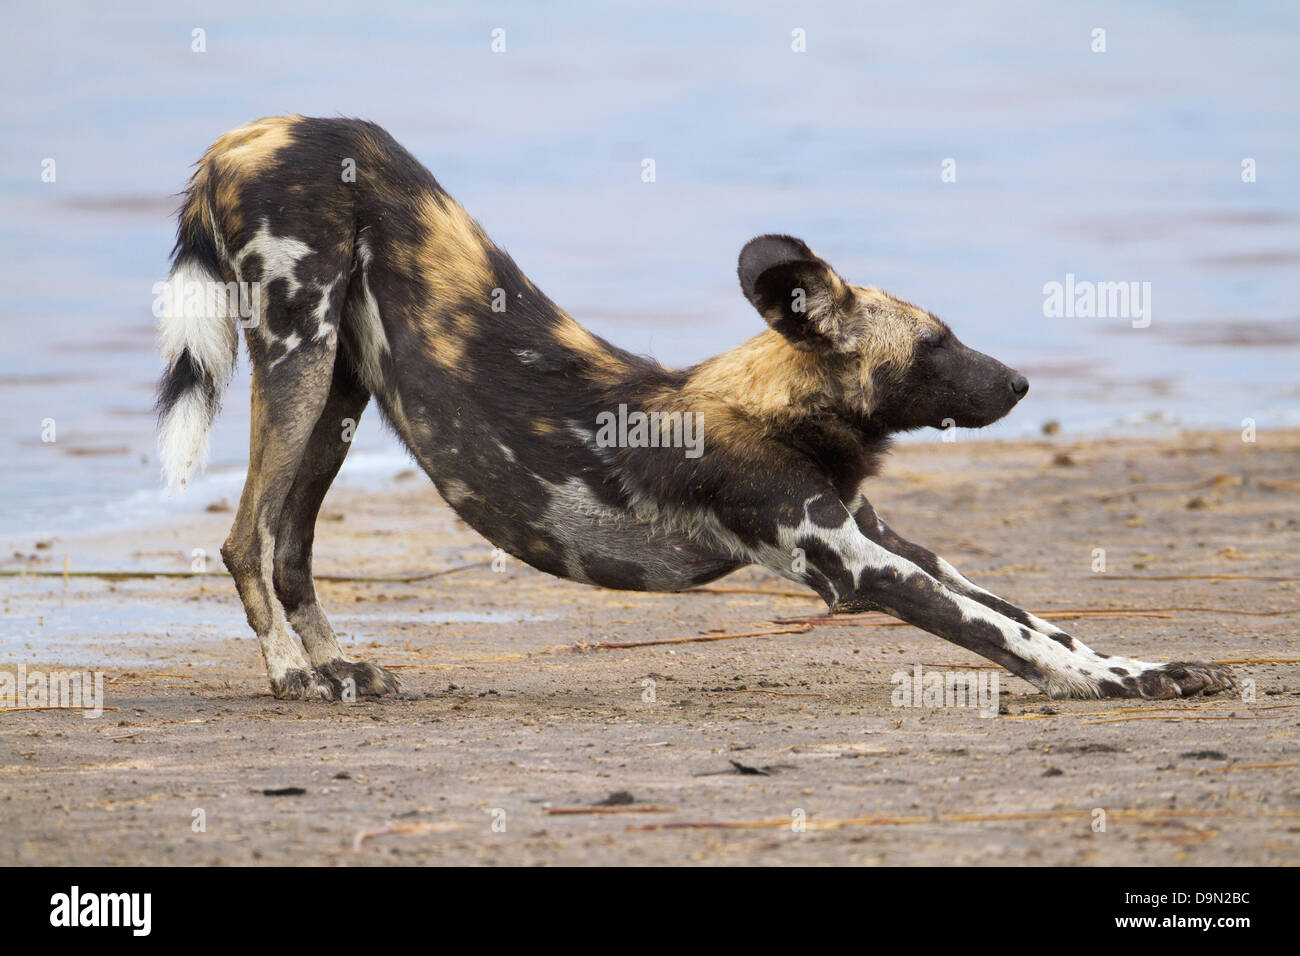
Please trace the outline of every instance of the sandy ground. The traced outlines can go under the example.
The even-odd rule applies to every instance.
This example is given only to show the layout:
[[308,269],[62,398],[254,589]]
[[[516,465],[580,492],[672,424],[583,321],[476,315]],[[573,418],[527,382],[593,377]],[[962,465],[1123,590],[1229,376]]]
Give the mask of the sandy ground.
[[[890,675],[914,666],[971,668],[986,662],[923,632],[870,617],[851,626],[619,649],[579,648],[583,645],[782,630],[773,620],[822,614],[821,603],[767,572],[748,568],[700,593],[660,595],[611,592],[553,579],[512,561],[499,573],[484,565],[492,549],[456,520],[422,476],[402,475],[381,491],[336,487],[327,501],[317,540],[317,574],[393,578],[475,564],[473,568],[417,582],[321,582],[322,599],[353,654],[400,668],[402,697],[352,705],[274,701],[232,584],[224,575],[123,579],[24,577],[1,579],[7,664],[104,671],[107,711],[97,720],[67,711],[0,711],[0,864],[1193,864],[1260,865],[1300,861],[1300,590],[1300,433],[1269,432],[1250,445],[1234,434],[1091,443],[936,443],[897,450],[870,497],[899,531],[938,550],[982,585],[1035,611],[1109,610],[1110,616],[1062,618],[1062,625],[1098,650],[1153,659],[1278,660],[1235,665],[1255,696],[1170,702],[1050,701],[1001,672],[1002,716],[986,719],[968,707],[892,707]],[[10,569],[142,568],[185,573],[199,547],[213,564],[232,517],[220,509],[130,533],[36,542],[4,563]],[[1096,548],[1105,549],[1106,572],[1093,571]]]

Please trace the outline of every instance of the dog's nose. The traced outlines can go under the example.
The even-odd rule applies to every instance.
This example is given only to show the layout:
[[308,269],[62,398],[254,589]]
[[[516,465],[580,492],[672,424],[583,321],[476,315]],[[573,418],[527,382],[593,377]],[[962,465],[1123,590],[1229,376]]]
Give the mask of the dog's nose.
[[1029,388],[1029,384],[1027,379],[1023,374],[1016,373],[1011,378],[1009,382],[1009,386],[1011,390],[1018,398],[1022,398],[1027,392]]

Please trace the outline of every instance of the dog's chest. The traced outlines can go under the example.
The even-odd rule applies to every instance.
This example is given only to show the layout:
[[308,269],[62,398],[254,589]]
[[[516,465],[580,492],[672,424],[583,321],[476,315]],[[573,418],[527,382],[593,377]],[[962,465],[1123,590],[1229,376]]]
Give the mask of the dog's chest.
[[677,591],[720,576],[738,566],[736,561],[719,557],[718,551],[685,535],[639,520],[630,510],[602,500],[581,477],[554,475],[547,477],[526,471],[517,460],[489,469],[466,468],[463,455],[438,456],[442,466],[426,467],[445,500],[462,519],[496,546],[540,570],[580,582],[624,590]]

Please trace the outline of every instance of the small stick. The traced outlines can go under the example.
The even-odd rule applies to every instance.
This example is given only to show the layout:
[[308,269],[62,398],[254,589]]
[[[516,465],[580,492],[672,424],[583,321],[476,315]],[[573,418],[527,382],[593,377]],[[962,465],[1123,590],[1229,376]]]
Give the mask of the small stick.
[[1300,492],[1300,483],[1296,482],[1283,480],[1255,479],[1255,484],[1260,487],[1272,490],[1283,490],[1295,492]]
[[137,676],[148,678],[168,678],[198,681],[207,679],[206,677],[190,675],[162,672],[142,672]]
[[1184,574],[1162,575],[1121,575],[1107,573],[1095,576],[1101,580],[1173,581],[1184,580],[1238,580],[1268,582],[1291,582],[1300,581],[1300,577],[1290,576],[1270,576],[1228,573]]
[[782,597],[815,599],[819,597],[815,593],[753,588],[729,587],[698,587],[688,589],[681,593],[734,594],[740,594]]
[[1183,772],[1229,772],[1268,769],[1275,769],[1296,766],[1300,766],[1300,760],[1250,765],[1232,765],[1219,767],[1197,768],[1184,768]]
[[[1196,606],[1173,606],[1148,608],[1100,608],[1040,610],[1029,612],[1042,619],[1059,619],[1077,617],[1133,616],[1167,618],[1174,612],[1193,612],[1256,616],[1282,616],[1300,613],[1300,608],[1263,611]],[[904,623],[884,616],[879,612],[865,612],[857,615],[821,615],[809,618],[774,618],[772,623],[812,623],[819,626],[848,626],[855,625],[878,626],[898,626]]]
[[1155,611],[1116,609],[1098,609],[1096,610],[1061,611],[1045,611],[1035,616],[1047,619],[1104,618],[1115,617],[1134,617],[1164,619],[1173,618],[1172,614]]
[[[1064,712],[1053,714],[1030,714],[1006,716],[1001,719],[1008,720],[1031,719],[1043,719],[1063,717],[1106,717],[1118,714],[1151,714],[1153,710],[1160,711],[1168,711],[1167,717],[1194,716],[1183,713],[1187,708],[1177,706],[1164,705],[1153,707],[1124,708],[1115,710],[1076,712]],[[1250,709],[1259,710],[1286,709],[1300,707],[1300,704],[1277,704],[1258,706]],[[1225,706],[1239,710],[1241,704],[1233,703]],[[928,666],[955,666],[953,665],[924,665]]]
[[622,813],[664,813],[677,812],[677,808],[657,805],[627,805],[623,806],[556,807],[546,809],[547,815],[615,814]]
[[870,627],[877,626],[896,626],[906,623],[872,612],[867,612],[875,616],[870,617],[838,615],[820,615],[815,617],[773,618],[770,623],[782,625],[791,624],[803,624],[811,626],[828,626],[837,627],[860,626]]
[[1234,615],[1259,616],[1282,616],[1300,613],[1300,608],[1296,608],[1277,610],[1262,611],[1239,609],[1193,606],[1176,606],[1178,607],[1155,608],[1148,610],[1159,611],[1216,613]]
[[1083,726],[1140,720],[1257,720],[1282,719],[1286,715],[1266,716],[1244,715],[1162,714],[1148,714],[1123,716],[1085,722]]
[[415,583],[471,569],[491,566],[491,560],[483,560],[423,574],[397,577],[358,577],[338,575],[315,575],[315,580],[333,583]]
[[424,832],[431,828],[430,824],[424,823],[422,824],[400,824],[359,831],[354,837],[351,847],[353,852],[360,852],[364,841],[369,838],[388,834]]
[[[955,668],[965,670],[979,669],[1002,670],[1001,666],[992,664],[988,665],[953,663],[935,663],[921,662],[921,667],[942,668]],[[887,666],[891,662],[883,661],[873,661],[869,663],[879,663]]]
[[[1276,704],[1272,705],[1263,705],[1253,708],[1259,710],[1286,709],[1291,708],[1300,707],[1300,704]],[[1229,706],[1238,706],[1234,704]]]
[[1237,659],[1214,659],[1212,663],[1231,664],[1249,664],[1272,663],[1300,663],[1300,658],[1241,658]]
[[[773,623],[807,623],[819,626],[846,627],[850,626],[873,627],[892,627],[911,626],[907,622],[891,618],[849,618],[838,615],[832,617],[828,615],[812,618],[782,618],[774,619]],[[1150,611],[1134,611],[1119,609],[1082,612],[1074,611],[1054,611],[1032,612],[1038,617],[1045,619],[1097,618],[1112,617],[1137,617],[1161,619],[1171,619],[1173,614]]]
[[801,692],[785,691],[763,688],[738,688],[716,687],[701,689],[706,693],[758,693],[781,696],[818,697],[817,698],[829,699],[832,695],[816,692]]
[[1005,720],[1053,719],[1066,716],[1081,716],[1077,715],[1059,713],[1053,714],[1035,714],[1005,715],[1000,718]]
[[789,627],[739,633],[714,635],[712,634],[634,642],[607,642],[593,643],[577,642],[574,647],[578,650],[627,649],[632,648],[693,642],[707,642],[741,638],[796,633],[806,633],[812,629],[811,625],[800,627]]
[[1227,475],[1217,475],[1212,477],[1192,482],[1169,483],[1163,484],[1135,484],[1125,490],[1095,495],[1100,502],[1106,502],[1126,497],[1131,494],[1140,493],[1176,492],[1197,490],[1220,485],[1238,485],[1242,483],[1239,477]]
[[116,711],[120,709],[115,706],[96,707],[92,705],[58,705],[13,707],[7,706],[0,706],[0,713],[22,711],[34,711],[67,710],[73,711],[90,710]]

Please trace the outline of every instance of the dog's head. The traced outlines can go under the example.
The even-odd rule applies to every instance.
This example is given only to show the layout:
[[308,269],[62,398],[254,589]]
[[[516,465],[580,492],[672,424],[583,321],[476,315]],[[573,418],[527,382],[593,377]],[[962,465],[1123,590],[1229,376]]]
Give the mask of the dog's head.
[[967,347],[935,316],[875,288],[850,285],[800,240],[787,236],[765,235],[748,242],[740,254],[738,272],[744,294],[772,328],[793,348],[804,353],[802,366],[811,358],[822,375],[829,401],[885,430],[898,431],[927,427],[985,427],[1006,415],[1028,391],[1027,378],[990,357]]

